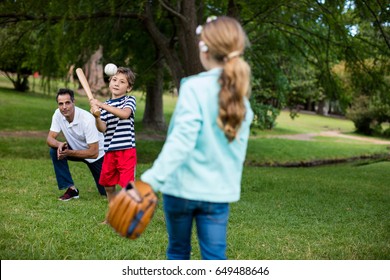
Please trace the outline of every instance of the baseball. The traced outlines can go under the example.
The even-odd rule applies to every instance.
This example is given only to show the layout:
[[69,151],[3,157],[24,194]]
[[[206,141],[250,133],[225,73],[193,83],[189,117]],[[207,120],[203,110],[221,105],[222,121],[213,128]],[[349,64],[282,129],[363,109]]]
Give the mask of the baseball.
[[106,75],[111,76],[115,75],[117,72],[117,66],[114,64],[110,63],[105,66],[104,71]]

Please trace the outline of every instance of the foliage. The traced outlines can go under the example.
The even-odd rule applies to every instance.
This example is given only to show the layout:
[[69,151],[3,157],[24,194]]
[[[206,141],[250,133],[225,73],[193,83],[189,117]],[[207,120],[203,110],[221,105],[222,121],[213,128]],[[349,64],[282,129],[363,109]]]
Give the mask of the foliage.
[[[239,18],[247,32],[251,46],[245,55],[250,62],[253,71],[254,85],[252,102],[260,102],[254,107],[258,113],[259,127],[272,127],[273,121],[263,112],[270,112],[276,116],[279,109],[290,108],[292,118],[302,109],[325,113],[325,102],[337,105],[331,109],[343,114],[359,95],[375,96],[383,103],[388,104],[390,42],[388,36],[390,26],[387,8],[383,1],[340,0],[334,1],[302,1],[284,0],[280,1],[208,0],[186,1],[111,1],[72,0],[60,1],[15,1],[8,0],[0,2],[0,33],[1,43],[0,60],[8,65],[0,65],[2,70],[12,69],[22,77],[19,67],[23,67],[29,72],[38,71],[43,74],[43,82],[49,84],[53,78],[66,78],[70,65],[81,66],[100,45],[104,47],[104,55],[102,63],[115,62],[120,65],[131,65],[138,74],[136,86],[143,90],[156,86],[161,92],[164,88],[179,87],[180,78],[202,71],[194,29],[209,15],[230,15]],[[164,61],[164,87],[155,84],[161,72],[155,71],[159,61]],[[348,81],[334,72],[334,66],[344,63],[348,76]],[[157,102],[149,114],[161,109],[163,104]],[[16,84],[23,84],[21,77]],[[161,113],[155,121],[161,121]],[[12,63],[17,61],[17,67]]]
[[252,125],[254,127],[262,130],[267,129],[272,129],[275,127],[276,123],[276,119],[280,112],[281,111],[270,104],[267,104],[264,102],[259,101],[259,100],[261,96],[257,93],[252,95],[251,102],[251,107],[254,113],[254,119]]
[[[250,57],[253,67],[254,76],[262,90],[259,94],[267,93],[266,89],[274,92],[279,103],[273,104],[277,108],[281,105],[290,108],[293,118],[301,109],[314,110],[314,104],[320,113],[325,100],[334,105],[332,112],[344,114],[354,100],[351,96],[363,94],[356,85],[364,83],[366,89],[376,93],[382,101],[388,104],[388,84],[383,83],[389,72],[385,65],[389,60],[389,45],[386,34],[389,28],[389,23],[385,6],[379,2],[369,3],[365,1],[280,1],[276,4],[264,0],[261,6],[247,4],[245,10],[241,15],[248,31],[251,43]],[[342,63],[348,67],[349,81],[334,72],[334,66]],[[377,66],[375,70],[362,66],[362,61],[372,59]],[[282,79],[283,87],[279,86]]]
[[[5,26],[0,29],[0,68],[5,74],[9,80],[13,83],[15,90],[20,91],[25,91],[29,90],[28,77],[32,74],[32,70],[27,63],[31,44],[29,41],[28,31],[26,29],[28,24],[22,24],[17,27],[12,28],[9,26]],[[17,73],[14,75],[9,73]]]
[[361,95],[357,97],[356,101],[353,104],[348,110],[346,116],[354,122],[357,132],[362,133],[368,135],[383,135],[384,137],[388,137],[388,130],[383,131],[382,127],[383,123],[387,123],[390,122],[390,104],[385,104],[378,98]]

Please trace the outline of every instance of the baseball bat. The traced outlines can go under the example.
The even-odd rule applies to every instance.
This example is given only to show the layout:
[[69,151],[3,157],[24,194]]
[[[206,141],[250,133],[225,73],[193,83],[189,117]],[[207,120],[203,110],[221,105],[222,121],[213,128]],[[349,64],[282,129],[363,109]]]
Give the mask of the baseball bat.
[[[77,68],[76,71],[76,73],[81,84],[85,91],[87,95],[89,100],[94,99],[94,98],[87,80],[83,71],[81,68]],[[93,114],[94,116],[99,117],[100,115],[100,110],[97,110],[93,112]]]

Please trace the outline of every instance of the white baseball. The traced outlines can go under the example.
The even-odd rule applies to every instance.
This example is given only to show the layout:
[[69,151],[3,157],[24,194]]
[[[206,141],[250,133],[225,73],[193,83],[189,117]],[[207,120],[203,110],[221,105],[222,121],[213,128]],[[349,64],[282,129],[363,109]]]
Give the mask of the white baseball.
[[117,73],[117,69],[118,69],[116,65],[111,63],[110,63],[105,66],[104,71],[106,75],[111,76],[115,75]]

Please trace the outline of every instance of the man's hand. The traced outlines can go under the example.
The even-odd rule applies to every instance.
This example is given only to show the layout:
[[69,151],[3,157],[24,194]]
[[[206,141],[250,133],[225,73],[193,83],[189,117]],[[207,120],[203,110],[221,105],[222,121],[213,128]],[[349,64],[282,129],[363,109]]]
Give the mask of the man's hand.
[[57,156],[58,160],[62,160],[62,159],[66,158],[68,150],[68,146],[66,142],[61,142],[58,147],[57,152]]

